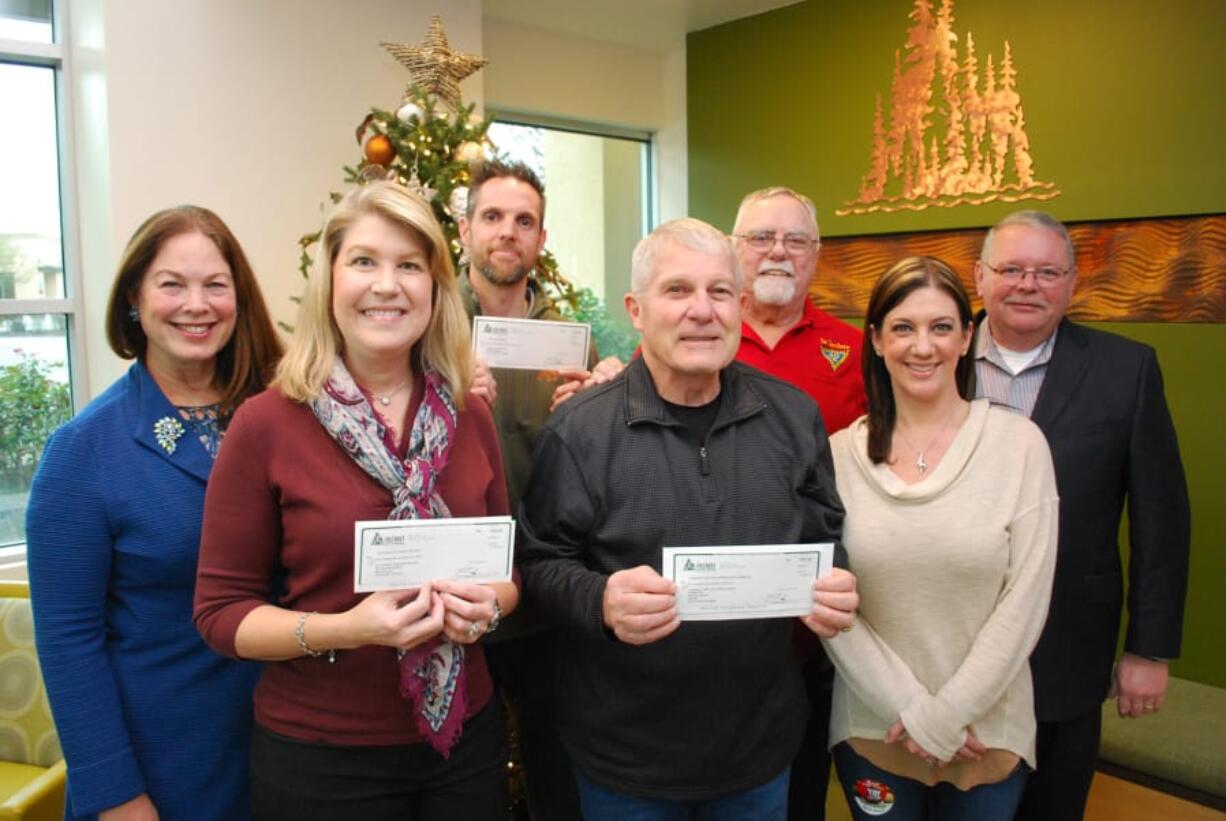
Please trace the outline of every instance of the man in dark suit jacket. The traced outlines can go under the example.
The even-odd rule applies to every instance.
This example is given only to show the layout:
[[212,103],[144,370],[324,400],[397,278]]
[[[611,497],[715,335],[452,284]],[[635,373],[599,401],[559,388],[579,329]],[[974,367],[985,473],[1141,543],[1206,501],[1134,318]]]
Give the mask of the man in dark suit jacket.
[[[1008,216],[989,231],[974,273],[986,312],[975,342],[977,394],[1030,416],[1046,435],[1054,461],[1061,500],[1057,566],[1048,620],[1031,660],[1038,725],[1037,749],[1038,769],[1030,778],[1017,819],[1081,819],[1095,766],[1101,727],[1100,705],[1111,693],[1117,696],[1119,714],[1135,718],[1161,709],[1167,681],[1167,661],[1179,654],[1190,536],[1189,502],[1181,461],[1155,352],[1147,346],[1064,319],[1077,278],[1072,244],[1065,226],[1043,212],[1021,211]],[[1123,653],[1113,667],[1123,600],[1123,585],[1118,533],[1125,500],[1129,524],[1128,626]]]

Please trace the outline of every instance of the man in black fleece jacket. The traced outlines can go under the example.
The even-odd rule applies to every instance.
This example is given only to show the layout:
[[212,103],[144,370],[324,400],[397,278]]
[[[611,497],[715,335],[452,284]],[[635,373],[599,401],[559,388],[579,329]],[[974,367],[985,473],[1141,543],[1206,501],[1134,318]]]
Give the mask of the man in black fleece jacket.
[[[642,338],[642,355],[614,380],[575,397],[549,420],[538,439],[533,470],[520,512],[520,560],[526,593],[564,629],[560,688],[561,735],[575,762],[585,819],[615,818],[632,811],[702,810],[716,817],[786,818],[788,766],[799,745],[808,707],[793,647],[790,618],[680,623],[673,584],[658,574],[663,546],[773,544],[839,540],[843,516],[820,412],[807,394],[732,359],[739,343],[741,280],[736,258],[727,238],[706,223],[684,218],[659,226],[635,248],[627,309]],[[858,599],[852,574],[839,569],[814,583],[813,609],[803,622],[826,637],[851,624]]]

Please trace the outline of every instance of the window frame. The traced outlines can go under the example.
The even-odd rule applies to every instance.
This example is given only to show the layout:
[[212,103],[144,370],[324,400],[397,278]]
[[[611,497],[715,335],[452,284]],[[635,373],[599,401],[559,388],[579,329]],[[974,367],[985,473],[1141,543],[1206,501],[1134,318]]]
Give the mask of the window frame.
[[659,211],[659,181],[657,171],[659,164],[659,147],[656,134],[650,131],[501,108],[486,108],[486,115],[489,120],[502,124],[541,128],[605,138],[628,140],[643,143],[647,148],[642,171],[642,189],[644,193],[642,208],[643,215],[641,232],[644,237],[656,227]]
[[[68,0],[52,0],[52,44],[0,38],[0,62],[17,65],[52,68],[55,100],[61,245],[65,297],[61,299],[0,299],[0,317],[29,314],[56,314],[65,316],[67,361],[71,407],[74,415],[86,399],[88,391],[87,358],[85,352],[86,321],[82,297],[84,292],[74,140],[71,54],[68,41],[70,5]],[[0,571],[24,566],[26,543],[20,542],[0,547]]]

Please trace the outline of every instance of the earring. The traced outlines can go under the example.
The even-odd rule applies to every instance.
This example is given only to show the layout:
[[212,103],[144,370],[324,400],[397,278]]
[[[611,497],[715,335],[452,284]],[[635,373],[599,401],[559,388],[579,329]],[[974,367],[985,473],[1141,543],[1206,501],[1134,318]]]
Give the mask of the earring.
[[134,322],[139,322],[140,316],[139,309],[134,305],[130,307],[128,313],[129,318]]

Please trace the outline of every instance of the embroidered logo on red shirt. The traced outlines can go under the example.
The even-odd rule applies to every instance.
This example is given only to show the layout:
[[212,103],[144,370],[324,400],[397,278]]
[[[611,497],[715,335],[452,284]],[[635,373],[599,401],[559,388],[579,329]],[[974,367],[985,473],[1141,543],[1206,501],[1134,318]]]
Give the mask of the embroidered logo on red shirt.
[[821,338],[820,343],[821,352],[823,356],[831,366],[832,370],[837,371],[847,360],[851,350],[851,346],[847,344],[832,341],[825,338]]

